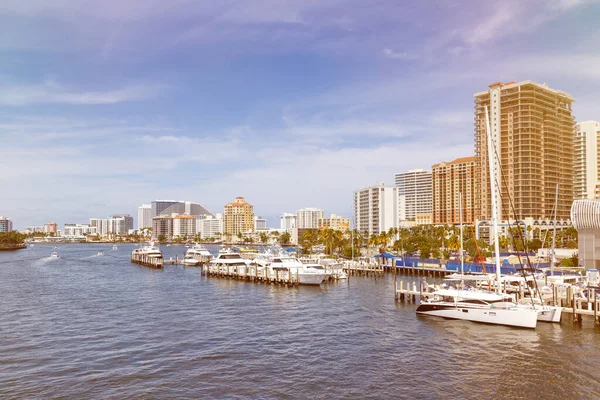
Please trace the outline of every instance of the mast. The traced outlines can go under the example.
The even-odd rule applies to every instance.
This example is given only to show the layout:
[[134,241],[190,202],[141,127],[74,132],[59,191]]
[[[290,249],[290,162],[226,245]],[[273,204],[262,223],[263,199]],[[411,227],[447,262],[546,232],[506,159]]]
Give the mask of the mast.
[[554,267],[556,259],[555,254],[556,229],[557,221],[557,214],[558,196],[559,184],[556,185],[555,201],[554,212],[553,233],[552,249],[551,264],[551,275],[554,275]]
[[493,142],[489,118],[488,108],[486,105],[485,110],[486,122],[487,140],[487,144],[489,167],[490,182],[492,210],[492,220],[493,234],[495,253],[496,275],[496,291],[499,295],[501,291],[500,279],[501,277],[500,268],[499,251],[498,228],[497,214],[498,216],[496,192],[495,170],[494,159]]
[[462,192],[459,192],[459,211],[460,233],[460,249],[461,271],[461,289],[463,286],[464,263],[463,246],[463,220],[462,199]]

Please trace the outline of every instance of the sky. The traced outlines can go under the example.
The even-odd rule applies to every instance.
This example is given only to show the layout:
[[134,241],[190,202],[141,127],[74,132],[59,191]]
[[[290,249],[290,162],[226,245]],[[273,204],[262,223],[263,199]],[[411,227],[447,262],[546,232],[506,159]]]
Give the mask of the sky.
[[600,9],[599,1],[567,0],[470,1],[320,0],[193,1],[189,0],[1,0],[0,5],[0,214],[10,217],[18,229],[46,223],[86,223],[90,219],[126,212],[137,218],[137,206],[158,199],[197,201],[216,213],[237,196],[244,196],[273,228],[278,226],[278,215],[306,207],[319,207],[330,213],[351,217],[353,190],[378,183],[393,184],[394,174],[473,154],[473,94],[496,82],[532,80],[569,93],[575,98],[574,111],[577,120],[600,120]]

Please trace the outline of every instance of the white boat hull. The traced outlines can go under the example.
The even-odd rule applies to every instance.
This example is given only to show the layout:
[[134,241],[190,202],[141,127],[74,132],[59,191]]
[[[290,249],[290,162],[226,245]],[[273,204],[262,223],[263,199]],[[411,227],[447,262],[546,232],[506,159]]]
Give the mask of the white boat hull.
[[326,274],[314,273],[308,274],[300,272],[298,274],[298,278],[299,284],[306,285],[320,285],[326,278]]
[[452,319],[458,319],[490,324],[501,325],[524,328],[535,328],[537,324],[538,316],[537,311],[520,308],[514,308],[506,309],[490,307],[476,307],[456,305],[449,303],[421,303],[416,312],[423,315],[429,315]]

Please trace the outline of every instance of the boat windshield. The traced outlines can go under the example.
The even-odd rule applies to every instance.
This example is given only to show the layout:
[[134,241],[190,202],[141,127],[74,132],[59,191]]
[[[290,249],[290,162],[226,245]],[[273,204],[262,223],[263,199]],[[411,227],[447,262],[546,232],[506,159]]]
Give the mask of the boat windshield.
[[220,254],[219,258],[222,259],[241,259],[241,256],[238,254]]

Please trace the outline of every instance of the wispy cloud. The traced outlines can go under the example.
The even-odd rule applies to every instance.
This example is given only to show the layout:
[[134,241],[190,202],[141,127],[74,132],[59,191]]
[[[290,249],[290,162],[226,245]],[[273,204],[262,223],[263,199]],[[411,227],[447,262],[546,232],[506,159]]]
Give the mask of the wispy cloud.
[[34,104],[53,103],[80,105],[87,105],[110,104],[143,100],[153,98],[167,87],[164,85],[144,85],[130,86],[108,91],[83,91],[70,89],[58,83],[51,81],[46,81],[39,84],[26,84],[16,85],[14,84],[0,83],[0,105],[19,106]]
[[393,59],[409,60],[413,60],[417,58],[415,55],[407,53],[408,52],[398,52],[393,50],[389,48],[386,48],[382,51],[385,57]]

